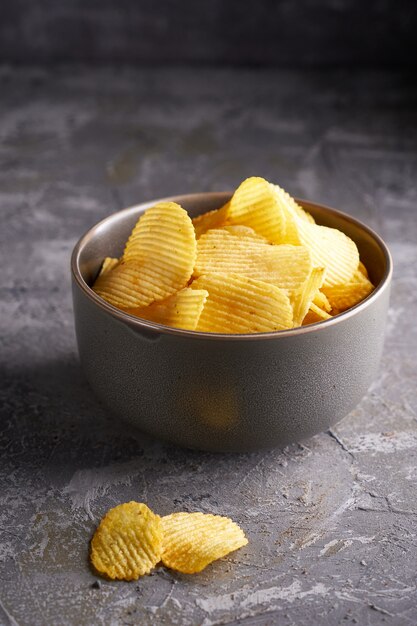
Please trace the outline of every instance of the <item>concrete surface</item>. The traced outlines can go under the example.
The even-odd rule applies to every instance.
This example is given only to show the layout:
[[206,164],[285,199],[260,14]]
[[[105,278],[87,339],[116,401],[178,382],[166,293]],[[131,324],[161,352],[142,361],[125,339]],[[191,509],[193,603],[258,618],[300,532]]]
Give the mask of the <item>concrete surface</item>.
[[[5,66],[0,73],[0,292],[0,622],[3,626],[156,624],[333,625],[416,624],[417,502],[417,360],[417,225],[416,212],[417,190],[417,90],[405,76],[386,74],[259,72],[216,70],[89,70],[73,68],[13,71]],[[191,452],[155,441],[114,421],[95,401],[80,371],[75,347],[70,297],[69,256],[76,239],[94,222],[125,205],[165,194],[231,188],[247,175],[259,174],[280,183],[292,193],[337,206],[366,221],[387,239],[394,257],[395,274],[385,352],[379,377],[359,406],[334,430],[283,450],[233,456]],[[89,540],[101,516],[111,506],[131,499],[144,500],[161,515],[176,510],[196,510],[229,515],[245,528],[250,544],[196,576],[179,575],[161,568],[136,583],[102,582],[98,589],[87,562]]]

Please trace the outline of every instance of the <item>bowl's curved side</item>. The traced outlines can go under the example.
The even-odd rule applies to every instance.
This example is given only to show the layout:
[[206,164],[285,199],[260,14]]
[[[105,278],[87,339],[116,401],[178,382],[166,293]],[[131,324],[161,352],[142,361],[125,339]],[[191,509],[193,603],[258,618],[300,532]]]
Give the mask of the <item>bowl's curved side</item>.
[[186,337],[160,333],[155,330],[141,330],[115,319],[107,312],[95,306],[74,282],[74,308],[80,357],[85,374],[97,396],[114,414],[149,433],[187,447],[216,451],[243,451],[285,445],[308,437],[325,429],[342,418],[356,406],[376,376],[383,345],[384,325],[388,303],[388,289],[369,307],[365,308],[343,323],[298,336],[278,336],[267,341],[252,341],[216,342],[202,338],[191,341]]
[[[343,213],[310,203],[301,202],[325,225],[340,227],[355,240],[366,259],[378,289],[364,303],[328,322],[274,334],[242,336],[204,334],[165,328],[145,322],[117,310],[98,298],[88,286],[94,279],[104,255],[121,255],[123,242],[141,213],[154,203],[150,202],[114,214],[91,229],[75,247],[72,262],[73,295],[76,332],[82,366],[93,390],[103,403],[117,416],[152,434],[187,447],[216,451],[243,451],[284,445],[310,436],[325,429],[342,418],[357,405],[376,376],[382,350],[392,267],[389,253],[382,241],[371,230]],[[174,197],[193,215],[221,206],[231,195],[226,193]]]

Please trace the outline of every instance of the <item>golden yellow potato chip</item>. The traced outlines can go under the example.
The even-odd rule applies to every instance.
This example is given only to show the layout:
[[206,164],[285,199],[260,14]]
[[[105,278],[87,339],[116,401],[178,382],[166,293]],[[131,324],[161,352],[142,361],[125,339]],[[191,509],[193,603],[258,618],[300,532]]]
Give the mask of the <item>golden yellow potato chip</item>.
[[273,284],[290,292],[299,289],[311,273],[312,265],[311,255],[308,249],[302,246],[282,245],[273,245],[244,234],[237,236],[231,234],[224,229],[218,230],[213,229],[201,236],[197,243],[197,257],[194,269],[194,276],[198,276],[215,273],[234,273],[238,274]]
[[285,215],[277,199],[274,186],[262,178],[256,177],[251,177],[242,182],[231,198],[228,214],[229,221],[234,224],[242,224],[250,227],[271,242],[276,243],[284,242],[285,234]]
[[318,322],[323,321],[332,317],[328,312],[318,306],[313,302],[311,305],[309,310],[303,320],[301,325],[306,325]]
[[348,282],[352,277],[358,266],[359,260],[359,253],[356,245],[352,240],[339,230],[307,222],[296,217],[297,229],[301,244],[307,247],[311,253],[314,265],[325,268],[324,284],[326,287]]
[[218,209],[207,212],[194,218],[192,221],[195,231],[196,240],[204,233],[208,230],[213,228],[217,228],[222,226],[227,223],[227,218],[230,202],[228,202],[222,207]]
[[300,206],[296,202],[289,194],[278,185],[269,184],[273,190],[278,205],[284,216],[285,225],[285,229],[282,236],[281,242],[296,245],[301,245],[302,243],[299,234],[297,224],[299,220],[314,224],[315,222],[313,217]]
[[300,326],[308,311],[312,303],[312,301],[322,285],[325,271],[324,268],[313,268],[310,275],[305,282],[292,297],[293,309],[293,321],[294,327]]
[[191,276],[196,256],[196,243],[193,225],[186,211],[174,202],[166,202],[157,205],[147,210],[141,217],[134,228],[126,245],[122,262],[98,278],[93,288],[99,295],[115,306],[124,307],[137,307],[146,306],[152,302],[164,299],[186,286]]
[[313,303],[319,307],[320,308],[329,313],[332,309],[332,308],[326,296],[319,290],[313,299]]
[[179,512],[163,517],[162,524],[164,539],[162,558],[163,564],[172,569],[188,574],[200,572],[213,561],[221,558],[247,544],[248,540],[240,527],[229,518],[216,515],[204,514],[199,512],[191,513]]
[[125,311],[140,318],[173,327],[191,330],[195,330],[206,300],[208,296],[208,292],[204,290],[199,290],[188,288],[184,288],[163,301],[155,302],[146,307],[128,309]]
[[103,262],[99,273],[99,276],[101,276],[112,269],[113,269],[118,265],[119,261],[120,260],[116,258],[106,257]]
[[160,561],[162,553],[162,542],[163,538],[161,518],[150,510],[144,503],[130,502],[111,508],[101,521],[92,539],[90,555],[92,565],[100,573],[112,579],[129,580],[136,580],[141,576],[149,573],[154,566]]
[[295,202],[291,196],[277,185],[271,185],[274,189],[277,201],[285,218],[285,233],[282,241],[286,243],[305,246],[310,250],[314,266],[326,268],[324,284],[330,286],[346,282],[350,280],[358,266],[359,260],[359,255],[356,244],[352,240],[339,230],[315,224],[313,218],[308,214]]
[[[194,227],[188,213],[179,205],[173,202],[161,202],[143,213],[134,228],[126,244],[123,256],[124,260],[134,259],[143,264],[144,268],[152,270],[154,277],[160,276],[162,282],[169,282],[170,293],[185,286],[191,275],[196,253],[196,243]],[[171,283],[175,283],[175,287],[172,291]]]
[[351,280],[343,284],[326,287],[322,289],[334,310],[340,313],[356,305],[369,295],[374,289],[373,285],[365,275],[358,269],[354,274]]
[[233,273],[207,274],[198,278],[190,285],[194,289],[205,289],[209,294],[197,326],[197,331],[224,333],[250,333],[275,331],[292,328],[293,324],[293,310],[289,299],[285,292],[276,286]]
[[278,185],[274,184],[271,184],[274,189],[278,199],[282,206],[286,213],[288,209],[290,213],[295,212],[299,218],[311,223],[315,223],[313,216],[309,213],[296,202],[292,196]]
[[298,217],[310,223],[315,223],[314,217],[309,213],[302,207],[297,203],[294,200],[294,209],[297,213]]
[[157,299],[164,299],[167,295],[164,286],[158,288],[156,284],[148,274],[144,272],[143,264],[134,259],[129,261],[122,261],[116,266],[98,277],[92,288],[98,295],[111,304],[120,308],[146,306]]

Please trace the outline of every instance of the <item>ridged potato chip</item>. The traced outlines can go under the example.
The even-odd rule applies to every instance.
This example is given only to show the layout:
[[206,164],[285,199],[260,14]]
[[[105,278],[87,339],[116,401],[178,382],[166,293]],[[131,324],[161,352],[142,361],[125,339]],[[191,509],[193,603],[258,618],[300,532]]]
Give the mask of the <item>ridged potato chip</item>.
[[196,239],[198,239],[202,234],[211,229],[220,227],[226,224],[230,202],[227,202],[223,207],[207,212],[196,217],[192,221],[194,227]]
[[303,208],[297,203],[294,200],[294,209],[297,213],[298,217],[310,223],[315,223],[314,217]]
[[221,558],[247,544],[248,542],[242,529],[230,519],[225,517],[197,512],[193,513],[178,512],[161,518],[164,537],[164,546],[162,556],[162,561],[165,566],[186,574],[198,573],[215,560]]
[[314,265],[325,268],[324,286],[328,287],[347,282],[351,279],[359,263],[359,253],[356,245],[352,240],[339,230],[307,222],[296,217],[298,235],[300,239],[300,243],[308,248],[311,253]]
[[130,502],[111,508],[101,521],[92,539],[90,555],[92,565],[99,573],[107,576],[112,579],[127,580],[136,580],[141,576],[149,573],[152,569],[161,559],[163,543],[163,535],[161,518],[155,514],[143,503]]
[[359,260],[359,254],[356,244],[340,230],[315,224],[313,218],[298,205],[291,196],[277,185],[270,185],[274,188],[277,200],[285,217],[285,235],[281,241],[287,243],[306,246],[311,252],[314,265],[325,269],[324,285],[329,286],[343,283],[350,280],[358,266]]
[[306,325],[318,322],[324,321],[332,317],[328,312],[318,306],[313,302],[311,305],[309,310],[303,320],[302,325]]
[[234,224],[242,224],[250,227],[271,242],[276,243],[280,243],[284,242],[285,236],[285,215],[279,203],[273,186],[262,178],[256,177],[251,177],[242,182],[231,198],[228,214],[229,221]]
[[320,308],[329,313],[332,309],[332,308],[327,298],[323,292],[319,290],[313,299],[313,303],[319,307]]
[[298,220],[299,220],[314,224],[315,222],[313,217],[300,206],[296,202],[289,194],[278,185],[269,184],[274,193],[276,201],[280,209],[284,216],[285,228],[283,232],[281,242],[296,245],[302,245],[297,226]]
[[123,257],[125,261],[133,260],[141,264],[144,287],[154,286],[156,294],[155,300],[164,298],[185,287],[191,276],[196,256],[196,243],[194,227],[190,218],[185,210],[174,202],[162,202],[147,210],[140,218],[134,228],[126,244]]
[[134,259],[129,261],[122,261],[116,266],[100,275],[97,279],[92,288],[98,295],[111,304],[120,308],[137,307],[146,306],[155,300],[165,298],[167,295],[164,286],[158,288],[151,276],[143,271],[143,264]]
[[236,274],[217,273],[205,275],[198,278],[190,285],[194,289],[205,289],[209,294],[197,326],[197,330],[206,332],[229,333],[244,333],[267,332],[293,328],[293,310],[289,299],[285,292],[277,286]]
[[116,258],[106,257],[103,262],[99,273],[99,277],[111,270],[115,268],[119,263],[119,259]]
[[346,283],[329,287],[323,287],[323,291],[328,299],[335,312],[339,313],[344,311],[349,308],[353,307],[364,299],[374,290],[374,286],[364,274],[358,269],[354,274],[351,280]]
[[122,261],[111,270],[98,277],[93,288],[97,294],[115,306],[124,307],[137,307],[146,306],[156,300],[162,300],[186,286],[192,273],[196,255],[196,242],[193,225],[186,211],[174,202],[162,202],[149,209],[140,217],[127,242]]
[[176,328],[180,328],[190,330],[195,330],[208,295],[208,291],[188,288],[184,288],[163,301],[153,303],[147,307],[128,309],[125,311],[140,318]]
[[325,269],[323,268],[313,268],[309,276],[305,282],[292,297],[293,309],[293,319],[294,327],[301,325],[312,303],[313,299],[319,290],[323,282]]
[[273,245],[244,234],[236,236],[225,230],[217,230],[213,229],[201,236],[197,243],[197,257],[194,269],[194,276],[198,276],[215,273],[233,273],[270,283],[289,291],[298,290],[311,273],[312,265],[311,255],[308,249],[302,246],[282,245]]

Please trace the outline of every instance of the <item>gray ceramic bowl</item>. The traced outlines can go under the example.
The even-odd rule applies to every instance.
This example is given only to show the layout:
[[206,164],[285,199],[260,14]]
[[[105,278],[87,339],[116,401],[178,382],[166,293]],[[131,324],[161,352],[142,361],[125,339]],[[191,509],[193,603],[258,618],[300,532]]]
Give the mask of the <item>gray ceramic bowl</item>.
[[[106,303],[90,289],[105,256],[120,256],[126,239],[141,213],[156,202],[147,202],[111,215],[89,230],[76,245],[72,257],[72,276],[75,322],[80,358],[86,377],[97,396],[116,417],[125,420],[151,434],[187,447],[215,451],[245,451],[284,445],[310,437],[342,419],[357,405],[376,376],[382,352],[392,270],[392,261],[386,245],[374,232],[356,220],[336,210],[301,200],[301,204],[322,224],[339,228],[355,241],[376,288],[366,300],[348,311],[327,321],[287,331],[249,335],[223,335],[173,329],[133,317]],[[202,193],[171,198],[186,208],[192,216],[220,206],[230,198],[231,193]]]

